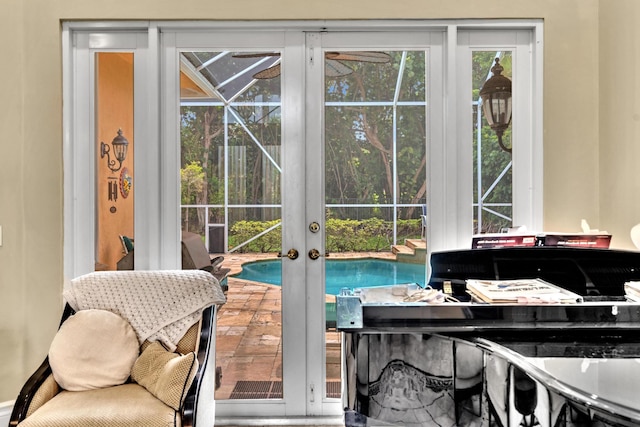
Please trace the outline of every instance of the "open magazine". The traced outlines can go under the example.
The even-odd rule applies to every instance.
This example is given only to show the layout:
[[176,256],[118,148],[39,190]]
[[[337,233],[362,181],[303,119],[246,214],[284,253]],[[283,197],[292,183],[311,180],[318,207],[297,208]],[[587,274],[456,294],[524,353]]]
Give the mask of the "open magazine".
[[571,304],[578,303],[583,301],[583,297],[575,293],[540,279],[536,278],[534,279],[494,280],[468,279],[466,282],[467,291],[475,301],[491,303],[554,304]]
[[624,284],[625,295],[628,302],[640,302],[640,281],[629,281]]

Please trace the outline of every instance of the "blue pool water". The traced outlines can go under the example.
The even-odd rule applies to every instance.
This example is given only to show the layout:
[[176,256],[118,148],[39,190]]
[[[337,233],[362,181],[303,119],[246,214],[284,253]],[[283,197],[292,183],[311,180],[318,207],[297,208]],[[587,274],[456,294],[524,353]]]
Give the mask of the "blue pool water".
[[[393,261],[374,259],[339,260],[325,260],[326,294],[338,295],[341,288],[360,288],[393,285],[393,284],[414,283],[425,286],[425,266],[420,264],[401,263]],[[246,263],[242,265],[242,272],[232,277],[242,279],[277,285],[281,285],[281,260],[268,260]]]

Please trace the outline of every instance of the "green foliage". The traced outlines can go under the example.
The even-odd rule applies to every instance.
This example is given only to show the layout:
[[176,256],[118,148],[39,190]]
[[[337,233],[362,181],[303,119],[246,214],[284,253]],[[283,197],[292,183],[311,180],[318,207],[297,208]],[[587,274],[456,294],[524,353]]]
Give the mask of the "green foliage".
[[[271,227],[275,226],[280,220],[266,221],[267,222],[258,221],[250,221],[242,220],[234,223],[231,228],[229,235],[229,245],[230,249],[253,238]],[[281,229],[278,227],[238,249],[238,253],[256,253],[281,252]]]
[[193,204],[197,203],[196,196],[201,193],[204,187],[205,179],[205,173],[199,163],[194,161],[190,163],[180,170],[181,182],[181,203],[184,205]]
[[[394,202],[394,193],[400,192],[395,199],[401,203],[419,203],[424,200],[423,184],[426,178],[424,166],[426,153],[425,106],[418,106],[361,106],[332,106],[325,109],[325,122],[332,124],[325,129],[325,174],[327,203],[338,204],[362,203],[373,204],[377,203],[390,204]],[[326,100],[333,102],[383,101],[392,103],[394,99],[403,51],[388,52],[393,58],[389,64],[355,63],[348,65],[355,71],[349,75],[327,80]],[[406,54],[398,99],[402,101],[426,102],[425,79],[425,52],[410,51]],[[397,178],[397,185],[394,189],[394,172]],[[398,161],[394,164],[394,148]],[[397,143],[394,147],[394,135]]]
[[326,234],[327,232],[326,250],[330,252],[343,252],[354,251],[359,247],[364,247],[368,236],[363,231],[360,221],[352,220],[344,220],[330,219],[326,221]]
[[[203,203],[219,205],[224,202],[224,177],[225,165],[229,171],[229,202],[233,204],[244,204],[279,203],[279,176],[274,176],[274,167],[256,143],[256,139],[264,146],[276,163],[279,163],[279,152],[281,136],[280,111],[279,107],[238,106],[228,113],[232,118],[225,129],[225,108],[221,104],[208,106],[181,106],[181,164],[186,165],[195,161],[201,164],[206,174]],[[257,101],[259,97],[265,100],[270,100],[265,93],[264,81],[249,89],[242,95]],[[215,222],[223,222],[222,218],[215,212],[215,218],[209,218]],[[244,125],[239,125],[236,114]],[[228,139],[225,148],[225,135]]]
[[[392,243],[392,222],[375,218],[362,220],[353,220],[327,219],[326,224],[326,251],[331,252],[367,252],[388,251]],[[230,248],[245,242],[278,223],[278,221],[246,221],[242,220],[235,223],[231,228],[229,239]],[[275,229],[238,249],[238,253],[256,252],[260,253],[271,252],[281,252],[281,228]],[[421,220],[411,220],[399,220],[398,225],[399,236],[403,236],[401,243],[408,238],[419,238],[421,231]]]
[[[421,231],[422,223],[421,219],[409,219],[407,220],[398,220],[396,224],[397,230],[397,240],[400,244],[406,239],[416,239],[420,238],[422,230]],[[393,224],[389,223],[389,227]]]
[[[347,65],[354,70],[350,75],[326,79],[325,101],[332,104],[325,107],[325,191],[327,204],[372,204],[366,214],[353,214],[353,208],[332,207],[331,219],[343,218],[343,223],[330,224],[336,231],[328,230],[328,244],[335,250],[388,248],[392,239],[390,225],[377,223],[376,232],[367,232],[375,227],[363,221],[350,222],[347,218],[390,219],[394,213],[391,208],[381,208],[375,205],[409,204],[414,205],[424,204],[426,199],[426,107],[420,103],[427,103],[426,53],[419,51],[391,51],[391,62],[382,64],[352,61]],[[281,145],[280,78],[257,81],[238,95],[236,106],[226,105],[221,98],[208,105],[181,106],[181,164],[187,176],[183,178],[182,204],[205,204],[221,206],[224,202],[224,186],[228,186],[229,205],[278,205],[281,201],[279,172]],[[478,156],[476,120],[474,115],[473,133],[469,130],[469,139],[473,138],[474,202],[478,203],[478,193],[485,194],[509,163],[512,157],[499,149],[495,134],[484,120],[481,125],[482,177],[477,181]],[[475,51],[472,56],[472,98],[476,100],[497,52]],[[279,209],[252,208],[228,209],[228,223],[242,224],[245,219],[271,220],[280,216]],[[192,210],[185,222],[195,229],[204,229],[208,223],[225,223],[224,208],[209,209],[209,218],[205,218],[204,210]],[[510,171],[489,193],[484,201],[488,203],[508,203],[512,201],[512,181]],[[479,228],[484,231],[494,230],[506,225],[505,220],[486,212]],[[414,220],[415,226],[397,226],[397,240],[421,235],[419,220]],[[280,243],[269,234],[246,246],[279,250]],[[231,56],[220,64],[222,73],[241,67],[247,60]],[[503,52],[501,59],[505,77],[512,77],[512,52]],[[403,219],[415,218],[414,208],[400,208],[396,213]],[[419,104],[391,106],[396,97],[396,82],[402,82],[396,99]],[[199,175],[189,168],[199,164],[204,174],[203,189],[199,188]],[[511,217],[512,208],[496,206],[491,209]],[[198,52],[200,59],[216,57],[219,52]],[[507,129],[502,139],[511,146],[511,129]],[[381,101],[390,105],[367,106],[365,101]],[[240,244],[244,238],[231,234],[230,241]],[[229,171],[228,182],[224,181],[224,169]],[[254,235],[242,228],[238,230],[250,237]],[[235,95],[222,93],[222,97]]]

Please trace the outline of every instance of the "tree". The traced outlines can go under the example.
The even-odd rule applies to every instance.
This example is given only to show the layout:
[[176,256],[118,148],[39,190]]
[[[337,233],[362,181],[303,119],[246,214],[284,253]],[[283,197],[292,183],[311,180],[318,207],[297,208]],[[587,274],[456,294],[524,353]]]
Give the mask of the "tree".
[[[192,162],[180,170],[181,182],[181,204],[185,205],[196,204],[198,199],[206,186],[205,185],[205,174],[202,167],[196,162]],[[184,226],[186,230],[189,230],[189,219],[188,215],[184,219]]]
[[[209,105],[204,107],[182,107],[181,114],[181,163],[184,167],[194,162],[200,165],[204,174],[204,180],[205,184],[192,203],[202,205],[221,203],[221,194],[225,190],[221,187],[218,175],[217,160],[217,151],[211,148],[223,143],[223,128],[221,117],[223,110],[220,106]],[[200,228],[204,227],[207,223],[204,209],[197,209],[197,215]]]
[[[401,203],[421,203],[426,193],[426,149],[425,106],[363,105],[367,101],[380,101],[390,103],[395,100],[425,102],[425,57],[423,52],[407,52],[403,75],[399,77],[399,64],[403,52],[391,52],[392,60],[387,64],[353,63],[353,74],[328,81],[326,96],[328,101],[353,103],[349,105],[326,108],[326,122],[332,125],[326,127],[325,142],[327,203],[376,203],[389,204],[395,201]],[[404,212],[404,217],[411,218],[414,212],[410,209]],[[396,95],[396,84],[400,79],[402,83]],[[398,164],[392,164],[395,157]],[[394,151],[394,138],[397,144]]]

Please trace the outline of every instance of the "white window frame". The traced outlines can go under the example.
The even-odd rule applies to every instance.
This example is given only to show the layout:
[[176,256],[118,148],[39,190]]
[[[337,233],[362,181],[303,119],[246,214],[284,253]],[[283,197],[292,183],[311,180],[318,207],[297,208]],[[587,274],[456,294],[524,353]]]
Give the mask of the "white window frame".
[[[460,162],[470,167],[460,166],[464,181],[472,180],[471,154],[472,139],[468,130],[473,126],[469,105],[471,90],[471,58],[473,51],[511,51],[513,56],[513,79],[512,138],[514,142],[512,154],[513,186],[513,195],[512,200],[514,225],[524,225],[531,231],[537,232],[542,231],[542,185],[543,181],[542,111],[542,68],[540,53],[542,41],[538,38],[542,32],[523,29],[503,30],[464,29],[458,32],[457,53],[458,66],[457,83],[458,108],[457,112],[460,134],[457,136]],[[473,210],[463,213],[464,223],[470,224],[472,220]],[[461,243],[463,247],[469,244],[471,236],[463,235]],[[473,196],[466,194],[468,188],[464,188],[462,198],[471,200]]]
[[542,230],[543,216],[543,129],[542,116],[543,25],[541,20],[481,20],[415,21],[278,22],[134,22],[63,22],[63,143],[65,206],[65,230],[64,263],[66,277],[74,277],[92,270],[94,249],[93,234],[95,220],[92,215],[95,191],[92,181],[85,178],[93,175],[93,148],[83,146],[76,141],[93,140],[88,126],[94,120],[88,112],[94,108],[83,96],[90,86],[78,87],[75,76],[83,70],[75,68],[75,37],[82,32],[107,34],[126,31],[145,32],[148,38],[146,53],[137,48],[138,55],[147,57],[136,70],[145,73],[144,93],[135,96],[145,104],[136,108],[136,128],[140,133],[138,141],[160,141],[160,145],[151,143],[137,145],[136,186],[150,191],[136,192],[135,202],[136,268],[174,268],[179,266],[179,252],[173,242],[179,241],[178,225],[172,225],[179,217],[179,209],[173,206],[174,200],[166,191],[176,192],[179,183],[163,173],[171,148],[166,146],[168,129],[161,129],[160,108],[160,35],[163,29],[190,31],[196,28],[202,31],[221,29],[243,31],[285,29],[319,29],[358,31],[364,30],[377,31],[392,28],[442,28],[446,30],[446,62],[442,64],[448,78],[443,81],[447,96],[442,125],[444,133],[443,144],[429,146],[429,161],[427,202],[429,209],[428,239],[430,251],[470,247],[472,213],[469,207],[472,199],[470,151],[466,137],[458,131],[469,118],[462,94],[469,93],[461,85],[464,79],[453,71],[463,72],[459,65],[461,53],[458,38],[460,32],[471,31],[527,30],[531,34],[527,53],[531,58],[529,87],[522,89],[530,94],[529,99],[514,99],[514,123],[528,123],[526,142],[514,150],[514,222],[534,230]]
[[[174,22],[63,22],[63,104],[64,218],[64,272],[69,279],[94,270],[95,248],[95,154],[93,128],[93,87],[86,77],[92,73],[86,57],[79,61],[75,38],[82,33],[89,34],[95,44],[88,48],[135,52],[135,135],[136,144],[135,169],[135,209],[136,269],[171,269],[180,267],[179,175],[175,166],[178,153],[176,129],[163,123],[164,114],[172,114],[178,107],[167,100],[161,77],[176,70],[161,70],[162,56],[167,54],[163,38],[166,33],[173,32],[173,37],[196,31],[209,32],[216,30],[245,32],[254,31],[371,31],[424,29],[431,30],[441,29],[445,33],[442,90],[446,97],[442,111],[430,115],[433,126],[441,125],[442,144],[431,143],[428,147],[427,201],[429,208],[428,242],[430,251],[470,247],[472,231],[472,194],[471,139],[463,129],[470,129],[471,113],[462,96],[471,92],[460,84],[464,60],[457,38],[465,31],[500,30],[526,31],[530,34],[529,47],[518,51],[518,55],[530,55],[530,87],[517,91],[530,94],[529,98],[514,99],[514,121],[519,127],[529,121],[526,145],[514,150],[514,220],[538,231],[542,225],[542,179],[543,173],[542,134],[542,20],[470,20],[442,21],[405,20],[401,21],[338,21]],[[120,46],[116,36],[135,34],[136,46]],[[303,393],[296,401],[294,415],[308,412]],[[304,229],[304,223],[296,224],[295,229]],[[172,81],[174,92],[180,82]],[[109,40],[112,44],[100,45]],[[252,411],[242,410],[245,415]]]
[[[136,184],[144,188],[149,185],[147,178],[156,169],[150,166],[154,147],[147,142],[154,140],[153,121],[158,115],[151,106],[156,91],[152,90],[153,70],[150,56],[153,31],[146,23],[129,22],[104,24],[94,23],[73,27],[68,23],[64,23],[62,36],[63,76],[63,127],[64,197],[64,276],[69,279],[94,271],[96,251],[95,230],[96,183],[95,172],[96,161],[95,108],[95,73],[93,56],[99,52],[128,52],[134,54],[134,140],[138,141],[134,166],[136,170]],[[151,256],[159,246],[160,238],[150,242],[149,236],[157,236],[158,228],[153,232],[148,228],[159,223],[150,218],[158,212],[153,192],[134,192],[134,198],[136,243],[142,250],[136,252],[136,267],[142,269],[160,268],[159,257]],[[149,215],[150,221],[144,220]]]

